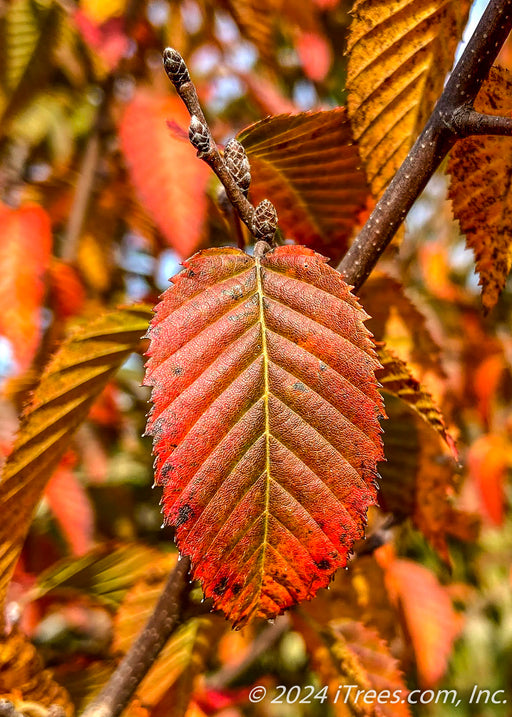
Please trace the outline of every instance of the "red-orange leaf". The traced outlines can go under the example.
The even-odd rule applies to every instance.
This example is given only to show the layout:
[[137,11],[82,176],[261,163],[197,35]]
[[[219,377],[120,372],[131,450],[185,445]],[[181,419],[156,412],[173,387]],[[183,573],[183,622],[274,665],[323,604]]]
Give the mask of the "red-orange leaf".
[[197,249],[201,241],[206,209],[206,186],[211,172],[206,165],[197,159],[195,151],[190,144],[176,137],[168,128],[167,121],[173,121],[186,128],[191,120],[181,101],[175,97],[164,96],[140,90],[126,109],[120,128],[121,144],[126,157],[132,180],[142,201],[168,242],[184,258]]
[[327,260],[306,247],[280,247],[255,260],[241,251],[229,248],[203,250],[185,263],[185,270],[173,279],[175,285],[164,293],[149,332],[150,344],[146,383],[152,386],[153,409],[147,427],[154,438],[157,483],[164,486],[163,505],[166,520],[175,525],[179,549],[192,558],[194,576],[202,580],[206,595],[239,626],[255,616],[273,617],[300,600],[311,598],[345,562],[355,539],[363,535],[366,510],[376,499],[376,463],[382,456],[378,416],[383,410],[374,375],[379,365],[364,322],[366,317],[339,274],[326,264]]
[[21,370],[26,369],[31,362],[38,345],[40,329],[40,311],[44,293],[42,278],[49,264],[52,241],[50,219],[43,208],[34,204],[28,204],[16,210],[0,203],[0,225],[1,229],[0,250],[0,334],[4,335],[11,341],[15,357]]

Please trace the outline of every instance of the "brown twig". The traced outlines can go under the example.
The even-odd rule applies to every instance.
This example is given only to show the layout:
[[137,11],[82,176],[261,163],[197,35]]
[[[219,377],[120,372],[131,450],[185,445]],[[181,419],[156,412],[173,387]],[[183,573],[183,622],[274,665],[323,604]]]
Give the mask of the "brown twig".
[[[277,226],[277,216],[272,206],[275,217],[275,227],[269,224],[265,226],[267,233],[262,234],[259,228],[261,224],[260,215],[264,213],[268,214],[269,200],[264,200],[255,209],[246,196],[248,185],[237,180],[220,153],[212,135],[200,105],[196,90],[184,61],[180,54],[172,48],[165,48],[163,55],[164,67],[169,78],[175,87],[191,116],[191,122],[189,132],[190,141],[198,151],[198,157],[207,163],[215,173],[224,187],[227,196],[238,213],[240,218],[257,238],[271,242]],[[241,151],[241,162],[248,161],[240,144]],[[260,206],[265,202],[265,207]]]
[[378,259],[390,242],[412,206],[441,162],[457,139],[474,134],[512,134],[512,122],[510,118],[489,117],[475,112],[473,105],[475,98],[512,26],[512,0],[491,0],[448,81],[425,127],[356,239],[337,267],[348,283],[358,289],[370,274]]
[[172,48],[166,48],[163,53],[164,67],[169,78],[172,82],[190,114],[192,122],[199,126],[205,136],[205,141],[202,148],[195,145],[198,150],[198,156],[210,166],[223,184],[228,197],[243,221],[251,232],[254,208],[237,184],[224,162],[216,145],[201,107],[194,84],[191,80],[184,61],[177,51]]
[[124,709],[140,683],[152,665],[169,638],[181,621],[185,594],[188,583],[188,574],[190,563],[189,558],[181,558],[171,573],[151,616],[143,629],[105,687],[92,703],[83,712],[82,717],[117,717]]

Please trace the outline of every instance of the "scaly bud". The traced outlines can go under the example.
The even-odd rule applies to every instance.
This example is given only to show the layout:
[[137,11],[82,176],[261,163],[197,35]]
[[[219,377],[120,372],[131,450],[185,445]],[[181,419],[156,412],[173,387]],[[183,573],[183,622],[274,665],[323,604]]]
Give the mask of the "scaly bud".
[[210,148],[210,141],[208,129],[205,126],[196,115],[192,115],[189,130],[189,139],[192,145],[200,152],[207,152]]
[[264,199],[255,207],[251,228],[255,237],[264,241],[271,242],[277,228],[277,213],[273,204],[269,200]]
[[163,53],[163,61],[165,70],[170,80],[178,90],[185,83],[190,81],[189,73],[186,65],[180,54],[174,48],[166,48]]
[[224,156],[225,163],[240,190],[245,193],[248,191],[251,181],[250,164],[242,144],[233,138],[225,145]]

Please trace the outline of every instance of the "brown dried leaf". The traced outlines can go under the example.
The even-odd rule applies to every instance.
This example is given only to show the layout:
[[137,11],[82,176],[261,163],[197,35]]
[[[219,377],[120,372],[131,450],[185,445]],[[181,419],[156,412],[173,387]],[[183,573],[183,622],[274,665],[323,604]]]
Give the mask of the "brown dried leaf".
[[[441,377],[445,375],[441,363],[440,348],[432,336],[425,317],[419,308],[406,292],[403,285],[397,280],[386,274],[374,271],[359,292],[361,302],[371,317],[366,324],[378,341],[386,341],[401,359],[411,362],[425,370],[431,370]],[[400,330],[400,342],[396,340],[395,328],[398,320],[405,333],[405,340]]]
[[[406,700],[408,692],[396,659],[390,654],[389,648],[376,631],[356,621],[336,619],[323,628],[301,625],[311,654],[313,665],[319,673],[323,683],[327,685],[337,715],[353,714],[359,717],[409,717],[410,713]],[[386,695],[386,690],[389,696],[387,700],[378,700],[376,695]]]

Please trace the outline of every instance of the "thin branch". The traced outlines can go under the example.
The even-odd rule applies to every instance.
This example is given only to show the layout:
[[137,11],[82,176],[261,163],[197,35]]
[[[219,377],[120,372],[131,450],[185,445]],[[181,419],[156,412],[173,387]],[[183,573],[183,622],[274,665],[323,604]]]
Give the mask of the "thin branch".
[[224,187],[227,195],[242,220],[252,232],[252,223],[254,212],[254,207],[247,199],[244,193],[238,186],[222,158],[209,128],[200,104],[195,87],[191,80],[183,58],[173,48],[167,48],[164,52],[164,67],[169,78],[172,82],[190,114],[191,118],[197,119],[206,135],[205,150],[199,149],[198,156],[206,162],[213,170],[220,180]]
[[150,618],[105,687],[92,703],[83,712],[82,717],[118,717],[127,705],[138,686],[152,665],[169,638],[181,621],[185,594],[188,584],[188,571],[191,563],[188,558],[182,558],[177,563],[171,574]]
[[[370,274],[378,259],[392,239],[410,209],[445,156],[458,138],[470,134],[477,125],[472,106],[475,98],[512,26],[512,0],[491,0],[448,81],[424,129],[384,193],[356,239],[337,267],[347,282],[358,289]],[[495,117],[492,134],[505,134],[502,130],[511,121],[503,117],[501,123]],[[465,113],[471,123],[466,128],[461,120]],[[491,122],[483,119],[482,123],[491,128]]]
[[77,249],[92,191],[100,153],[100,144],[99,133],[97,128],[88,140],[81,164],[72,207],[67,223],[62,243],[61,258],[65,261],[73,261],[76,257]]
[[205,685],[208,690],[214,690],[219,691],[231,687],[253,665],[269,650],[275,646],[281,638],[290,628],[290,620],[288,615],[282,615],[276,618],[275,623],[270,625],[262,630],[253,641],[248,652],[244,655],[240,661],[233,664],[224,666],[205,680]]
[[189,138],[192,144],[198,151],[198,157],[207,163],[215,173],[224,187],[226,194],[241,219],[257,239],[272,242],[277,226],[277,214],[272,204],[265,198],[255,209],[246,196],[250,181],[249,164],[242,145],[235,140],[231,140],[231,167],[226,161],[227,145],[224,159],[221,155],[210,130],[199,102],[196,90],[184,61],[180,54],[172,48],[166,48],[163,53],[164,69],[190,114],[191,120],[189,131]]
[[498,116],[484,114],[478,112],[468,105],[457,110],[453,114],[453,120],[454,130],[461,138],[473,135],[495,135],[512,136],[512,117]]

